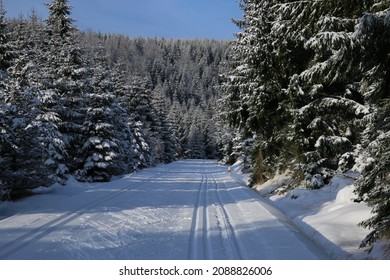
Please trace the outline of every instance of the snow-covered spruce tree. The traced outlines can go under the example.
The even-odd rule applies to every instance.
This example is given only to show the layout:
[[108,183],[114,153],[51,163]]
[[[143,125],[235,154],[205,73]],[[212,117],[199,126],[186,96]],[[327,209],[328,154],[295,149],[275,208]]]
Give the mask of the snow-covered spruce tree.
[[47,23],[50,28],[49,30],[52,35],[58,36],[57,40],[60,38],[64,39],[66,38],[75,31],[75,27],[73,26],[74,20],[70,17],[71,13],[71,7],[68,0],[54,0],[49,4],[47,4],[49,11],[49,18],[47,19]]
[[282,89],[288,84],[288,76],[286,71],[292,71],[287,62],[282,60],[281,54],[277,52],[273,31],[277,14],[276,5],[281,1],[242,0],[241,4],[244,14],[243,20],[235,21],[242,31],[237,34],[237,39],[233,42],[232,49],[233,69],[226,74],[227,82],[223,87],[225,94],[224,100],[226,116],[229,122],[236,127],[240,128],[243,134],[242,139],[256,137],[256,142],[252,151],[252,183],[261,182],[272,176],[275,172],[282,168],[279,164],[285,162],[283,152],[287,142],[284,138],[282,133],[288,119],[282,102],[285,98],[285,93]]
[[36,58],[31,67],[29,77],[31,86],[36,90],[38,103],[38,113],[32,121],[30,125],[31,129],[36,130],[39,135],[37,138],[40,143],[40,149],[45,153],[43,165],[47,168],[50,173],[48,177],[54,182],[64,183],[68,169],[66,165],[66,160],[68,153],[66,145],[66,136],[60,130],[62,120],[57,110],[60,99],[59,95],[55,90],[46,88],[45,83],[42,79],[42,70],[46,64],[44,39],[46,35],[44,24],[38,17],[33,9],[30,16],[29,23],[30,49]]
[[152,101],[155,112],[155,119],[156,121],[151,128],[152,130],[152,136],[155,143],[153,143],[152,148],[154,149],[154,153],[159,161],[167,163],[171,162],[177,158],[177,152],[176,150],[178,141],[175,136],[172,130],[172,126],[168,118],[168,114],[167,99],[163,92],[159,87],[153,93],[153,97]]
[[218,148],[218,158],[223,162],[227,164],[233,164],[238,160],[233,154],[233,142],[234,134],[231,128],[227,123],[223,116],[222,112],[215,115],[214,119],[217,125],[216,128],[216,137]]
[[9,156],[13,149],[13,137],[10,130],[11,126],[11,120],[9,117],[9,106],[5,100],[6,95],[5,88],[4,80],[6,77],[6,71],[8,66],[9,66],[7,57],[9,48],[8,41],[8,37],[6,31],[6,27],[7,27],[5,19],[6,12],[3,5],[3,1],[0,0],[0,200],[8,193],[9,189],[5,181],[5,177],[8,172],[8,168],[10,161]]
[[3,90],[0,86],[0,201],[9,193],[9,187],[5,180],[8,173],[10,161],[9,154],[10,150],[12,152],[13,148],[12,145],[13,139],[12,135],[9,130],[10,125],[8,115],[8,109],[6,104],[2,100]]
[[6,81],[7,96],[6,100],[11,106],[8,114],[13,120],[14,149],[12,157],[12,170],[8,171],[9,183],[13,185],[14,192],[20,191],[42,185],[48,185],[54,182],[60,182],[63,178],[64,169],[61,163],[63,159],[64,147],[61,134],[56,125],[58,121],[57,115],[50,110],[49,103],[56,103],[46,91],[42,88],[40,78],[41,60],[40,46],[42,31],[42,25],[32,16],[29,22],[21,18],[13,21],[10,45],[12,49],[10,53],[12,63],[8,70],[8,75]]
[[253,156],[253,181],[260,181],[277,171],[296,165],[310,176],[319,173],[326,177],[328,170],[346,170],[354,165],[354,150],[359,141],[361,126],[356,120],[362,118],[367,111],[364,105],[364,99],[359,89],[359,82],[362,75],[358,68],[359,51],[353,36],[354,28],[363,12],[384,3],[383,1],[262,1],[248,0],[241,2],[244,12],[244,20],[236,22],[242,30],[233,45],[233,69],[227,75],[228,81],[225,87],[227,94],[225,98],[227,116],[230,122],[239,127],[247,134],[254,134],[256,138]]
[[206,155],[205,154],[204,140],[204,136],[201,129],[195,118],[190,127],[188,138],[188,144],[186,154],[187,154],[187,158],[194,159],[204,159]]
[[384,101],[378,111],[377,119],[375,123],[377,137],[369,144],[368,153],[364,153],[371,161],[370,167],[366,165],[366,169],[360,179],[356,182],[358,195],[360,200],[365,202],[373,208],[372,213],[374,214],[372,218],[362,222],[360,225],[371,230],[371,231],[361,243],[361,248],[372,244],[378,240],[383,239],[390,239],[390,179],[389,175],[390,173],[390,122],[389,118],[390,110],[390,101],[388,99]]
[[136,121],[130,117],[128,118],[129,122],[129,126],[134,135],[133,137],[132,146],[133,155],[134,159],[132,164],[133,170],[137,170],[151,166],[154,164],[154,158],[151,154],[150,141],[147,131],[145,129],[145,124],[140,121]]
[[120,94],[124,107],[127,108],[128,114],[128,120],[134,135],[133,145],[133,149],[135,153],[134,169],[144,168],[155,164],[157,160],[152,148],[153,138],[152,126],[155,121],[154,108],[153,108],[151,91],[150,91],[148,83],[145,79],[133,74],[125,80],[125,83],[118,88],[123,88],[123,94]]
[[373,1],[332,1],[293,1],[279,4],[275,6],[277,17],[272,32],[279,59],[295,67],[287,67],[295,70],[285,74],[290,79],[286,91],[287,97],[284,105],[291,113],[292,122],[288,123],[287,136],[293,152],[292,157],[294,166],[303,171],[309,178],[314,175],[321,176],[325,183],[332,175],[333,171],[338,169],[342,171],[348,170],[353,166],[356,155],[355,150],[358,146],[362,127],[359,121],[367,112],[363,97],[359,89],[359,82],[362,75],[359,69],[359,49],[353,36],[354,28],[363,12],[370,10]]
[[187,145],[188,137],[188,129],[186,125],[186,118],[187,114],[185,109],[176,99],[172,105],[169,111],[168,115],[168,119],[172,126],[172,132],[173,132],[178,144],[176,151],[179,158],[184,158]]
[[120,107],[114,91],[114,85],[109,74],[109,70],[105,65],[100,51],[96,51],[97,58],[92,61],[93,71],[85,98],[84,119],[82,126],[82,142],[76,158],[79,167],[75,172],[76,178],[81,181],[108,181],[112,175],[118,175],[130,172],[128,167],[132,165],[132,162],[125,162],[132,158],[132,154],[131,144],[133,140],[133,136],[130,131],[127,120],[127,112],[124,108]]
[[218,157],[218,149],[216,129],[215,119],[214,119],[210,117],[210,118],[206,120],[205,125],[203,128],[204,140],[205,151],[205,155],[207,159],[217,159]]
[[218,137],[219,135],[217,129],[218,124],[216,120],[214,109],[212,107],[212,103],[208,104],[204,103],[201,107],[198,107],[193,104],[189,110],[187,122],[182,124],[189,128],[188,132],[183,131],[187,139],[184,144],[186,157],[191,158],[197,158],[216,159],[219,157],[218,150]]
[[[150,153],[148,131],[147,123],[145,121],[146,110],[143,106],[151,106],[148,101],[143,100],[143,93],[148,92],[146,84],[144,80],[136,75],[134,76],[128,77],[126,72],[123,69],[123,64],[117,63],[112,71],[111,79],[113,83],[117,105],[123,114],[122,120],[122,124],[118,123],[118,127],[121,131],[123,141],[121,141],[121,154],[123,157],[122,161],[128,165],[128,172],[129,172],[150,166],[154,164],[154,158]],[[142,110],[145,114],[143,115],[138,114],[138,110]]]
[[86,106],[85,102],[86,86],[87,85],[88,69],[82,49],[77,40],[78,34],[77,30],[73,25],[74,20],[70,18],[71,8],[67,0],[54,0],[48,5],[49,11],[49,16],[47,20],[47,32],[48,40],[44,55],[45,62],[42,68],[42,79],[44,87],[47,91],[58,96],[58,101],[52,108],[59,118],[60,122],[58,125],[60,131],[64,136],[64,141],[68,155],[66,156],[68,169],[72,172],[78,169],[77,154],[81,148],[80,143],[82,143],[83,135],[82,126],[84,119],[83,113]]
[[[304,54],[300,70],[290,78],[290,84],[287,91],[289,104],[293,114],[293,122],[290,126],[289,136],[296,151],[296,164],[309,178],[315,175],[325,182],[332,176],[332,170],[340,169],[345,170],[350,169],[353,165],[353,150],[359,139],[360,128],[356,119],[362,118],[365,112],[361,97],[356,87],[357,69],[357,51],[352,37],[354,26],[365,7],[363,1],[352,5],[352,1],[328,1],[324,3],[320,1],[297,1],[292,3],[282,4],[279,9],[281,19],[289,19],[282,22],[280,28],[288,30],[287,40],[300,47],[300,51]],[[321,187],[317,183],[314,187]],[[313,180],[314,184],[319,180]]]
[[[10,62],[9,55],[8,37],[6,29],[7,28],[6,17],[6,11],[4,7],[3,2],[4,1],[0,0],[0,71],[5,71],[9,65]],[[0,72],[0,80],[4,74],[4,73]]]
[[373,13],[367,13],[361,18],[355,35],[361,48],[361,61],[360,66],[363,74],[363,78],[360,83],[362,92],[369,107],[370,112],[364,120],[366,128],[363,134],[363,140],[362,144],[364,149],[357,165],[358,171],[362,172],[361,178],[356,182],[359,199],[366,202],[373,207],[373,217],[361,223],[361,225],[371,230],[370,234],[364,239],[361,245],[362,247],[373,244],[377,240],[390,238],[390,158],[390,66],[390,10],[388,5],[388,1],[382,1],[373,8]]
[[131,149],[133,152],[131,165],[133,170],[135,170],[151,166],[157,163],[156,155],[153,152],[152,144],[154,140],[152,134],[153,136],[152,128],[155,121],[155,115],[152,100],[152,95],[148,81],[137,74],[127,72],[125,64],[121,63],[115,63],[112,72],[113,72],[112,79],[119,104],[127,113],[127,123],[132,132],[133,136],[131,143]]
[[2,0],[0,3],[0,54],[1,58],[0,67],[0,199],[8,199],[13,196],[15,191],[21,192],[21,187],[18,191],[13,188],[16,186],[15,181],[22,172],[16,174],[18,171],[18,154],[20,150],[18,146],[18,139],[15,131],[20,127],[20,123],[24,122],[19,113],[21,110],[19,102],[14,102],[13,94],[9,92],[9,88],[8,84],[9,80],[8,68],[12,63],[11,53],[12,53],[11,43],[9,41],[10,37],[8,32],[6,32],[7,24],[5,20],[5,12]]

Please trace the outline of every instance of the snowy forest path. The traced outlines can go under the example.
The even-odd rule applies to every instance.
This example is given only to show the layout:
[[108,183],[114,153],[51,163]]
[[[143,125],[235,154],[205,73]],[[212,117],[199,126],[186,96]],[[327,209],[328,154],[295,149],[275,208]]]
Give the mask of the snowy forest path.
[[69,183],[66,187],[51,193],[32,197],[12,204],[15,215],[0,221],[0,259],[324,259],[329,258],[299,231],[284,214],[271,206],[258,194],[236,180],[235,175],[229,175],[226,167],[214,161],[200,160],[185,160],[144,170],[108,183],[93,184]]

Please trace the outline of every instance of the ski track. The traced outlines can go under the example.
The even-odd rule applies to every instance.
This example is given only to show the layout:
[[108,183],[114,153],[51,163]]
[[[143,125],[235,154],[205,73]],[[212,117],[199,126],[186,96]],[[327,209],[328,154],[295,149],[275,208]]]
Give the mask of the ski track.
[[[194,210],[193,221],[191,231],[191,236],[189,244],[189,259],[242,259],[240,249],[237,242],[234,230],[230,222],[218,192],[219,192],[218,184],[212,174],[203,170],[201,174],[202,178],[198,192],[198,198]],[[219,253],[219,255],[215,255],[215,253]],[[200,242],[202,246],[199,245]]]
[[[328,259],[328,257],[299,231],[287,217],[262,200],[260,196],[227,173],[227,168],[213,161],[199,160],[187,160],[152,169],[105,184],[97,185],[98,191],[106,191],[101,195],[79,202],[79,207],[70,208],[62,214],[60,210],[55,213],[35,213],[32,217],[19,213],[0,221],[0,234],[6,236],[6,240],[0,240],[0,259],[238,259]],[[69,197],[69,206],[77,196]],[[119,183],[116,190],[111,189]]]

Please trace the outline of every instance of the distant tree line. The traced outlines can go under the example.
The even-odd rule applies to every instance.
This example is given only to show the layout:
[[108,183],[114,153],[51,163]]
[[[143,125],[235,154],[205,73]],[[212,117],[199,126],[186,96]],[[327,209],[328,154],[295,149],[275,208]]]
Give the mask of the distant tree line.
[[335,0],[319,1],[241,0],[240,4],[244,13],[243,19],[235,21],[241,30],[234,41],[230,69],[225,74],[227,81],[223,87],[224,113],[225,119],[238,131],[237,142],[249,141],[251,147],[244,149],[242,144],[238,154],[250,157],[253,184],[264,181],[288,170],[293,173],[297,181],[307,180],[312,188],[319,188],[327,184],[336,172],[356,171],[363,175],[356,183],[359,200],[364,201],[373,207],[374,217],[361,223],[372,231],[363,242],[362,246],[370,244],[379,238],[390,236],[390,67],[390,2],[386,0],[371,0],[365,1],[347,0],[343,1]]
[[71,16],[71,8],[67,0],[54,0],[48,5],[49,15],[48,20],[41,20],[33,10],[28,18],[7,19],[5,8],[0,0],[0,198],[14,197],[23,194],[38,186],[47,186],[54,183],[64,183],[70,174],[80,181],[108,181],[112,176],[133,172],[138,169],[183,158],[219,158],[221,147],[228,144],[229,140],[224,136],[226,129],[216,113],[220,69],[227,61],[229,43],[210,40],[177,40],[130,38],[120,35],[78,31]]

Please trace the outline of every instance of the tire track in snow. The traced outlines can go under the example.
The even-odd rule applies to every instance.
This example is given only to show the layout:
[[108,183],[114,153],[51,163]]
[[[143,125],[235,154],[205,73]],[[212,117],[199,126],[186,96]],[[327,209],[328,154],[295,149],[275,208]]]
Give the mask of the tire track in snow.
[[31,230],[0,247],[0,259],[5,259],[18,251],[23,248],[27,247],[28,245],[37,241],[54,231],[59,227],[63,226],[85,214],[89,211],[105,202],[109,201],[120,196],[129,191],[134,187],[143,184],[161,176],[161,172],[145,179],[141,182],[137,182],[130,185],[122,188],[118,191],[114,193],[92,201],[78,208],[73,211],[69,211],[50,221],[36,228]]

